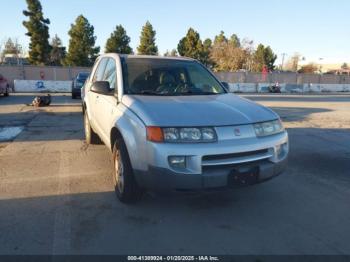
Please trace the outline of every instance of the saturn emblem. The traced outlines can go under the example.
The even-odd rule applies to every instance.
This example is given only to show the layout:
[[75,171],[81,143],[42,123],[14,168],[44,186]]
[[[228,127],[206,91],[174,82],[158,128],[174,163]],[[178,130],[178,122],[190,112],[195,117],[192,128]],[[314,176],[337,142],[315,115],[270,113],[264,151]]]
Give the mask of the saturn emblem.
[[239,128],[235,128],[234,131],[235,136],[241,136],[241,132]]

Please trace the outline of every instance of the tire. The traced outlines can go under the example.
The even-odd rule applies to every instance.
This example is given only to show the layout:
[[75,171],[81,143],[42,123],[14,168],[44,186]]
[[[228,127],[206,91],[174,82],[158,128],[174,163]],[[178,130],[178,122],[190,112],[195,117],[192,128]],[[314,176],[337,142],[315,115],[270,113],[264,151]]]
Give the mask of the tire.
[[87,113],[85,113],[84,116],[84,126],[85,140],[88,145],[93,144],[98,144],[102,143],[99,141],[101,141],[99,137],[93,130],[90,125]]
[[124,141],[117,139],[114,145],[113,150],[113,158],[114,168],[113,177],[115,192],[118,199],[123,203],[129,204],[134,203],[138,201],[142,198],[143,191],[138,185],[134,177],[134,176],[130,160]]
[[8,97],[9,95],[9,88],[6,88],[6,90],[4,94],[5,97]]
[[76,99],[76,95],[72,93],[72,97],[71,95],[72,99]]

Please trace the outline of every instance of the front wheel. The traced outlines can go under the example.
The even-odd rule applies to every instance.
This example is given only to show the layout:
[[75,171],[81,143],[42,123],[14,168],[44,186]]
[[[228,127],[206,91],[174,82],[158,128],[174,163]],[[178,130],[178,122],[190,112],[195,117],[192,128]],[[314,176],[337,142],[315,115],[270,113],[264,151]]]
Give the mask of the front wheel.
[[113,150],[114,174],[113,178],[114,184],[115,192],[119,200],[124,203],[132,203],[136,202],[141,199],[143,193],[141,189],[137,184],[136,180],[135,180],[132,168],[127,150],[125,144],[122,140],[117,140],[114,145]]

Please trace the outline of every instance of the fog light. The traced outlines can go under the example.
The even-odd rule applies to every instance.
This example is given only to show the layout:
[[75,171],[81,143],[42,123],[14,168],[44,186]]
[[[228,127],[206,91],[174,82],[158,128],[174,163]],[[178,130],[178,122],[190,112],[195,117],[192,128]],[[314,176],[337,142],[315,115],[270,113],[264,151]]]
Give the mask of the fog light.
[[276,147],[276,154],[278,158],[282,158],[284,156],[288,149],[288,147],[287,143],[282,144],[278,145]]
[[170,156],[168,159],[170,166],[177,168],[185,168],[186,166],[186,157],[184,156]]

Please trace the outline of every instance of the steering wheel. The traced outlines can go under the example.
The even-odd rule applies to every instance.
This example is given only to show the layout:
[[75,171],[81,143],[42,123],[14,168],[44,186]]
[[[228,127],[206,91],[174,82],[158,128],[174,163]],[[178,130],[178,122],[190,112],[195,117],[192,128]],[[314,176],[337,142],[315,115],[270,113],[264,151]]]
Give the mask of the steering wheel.
[[157,94],[158,93],[169,93],[169,88],[170,90],[171,86],[161,85],[156,89]]

